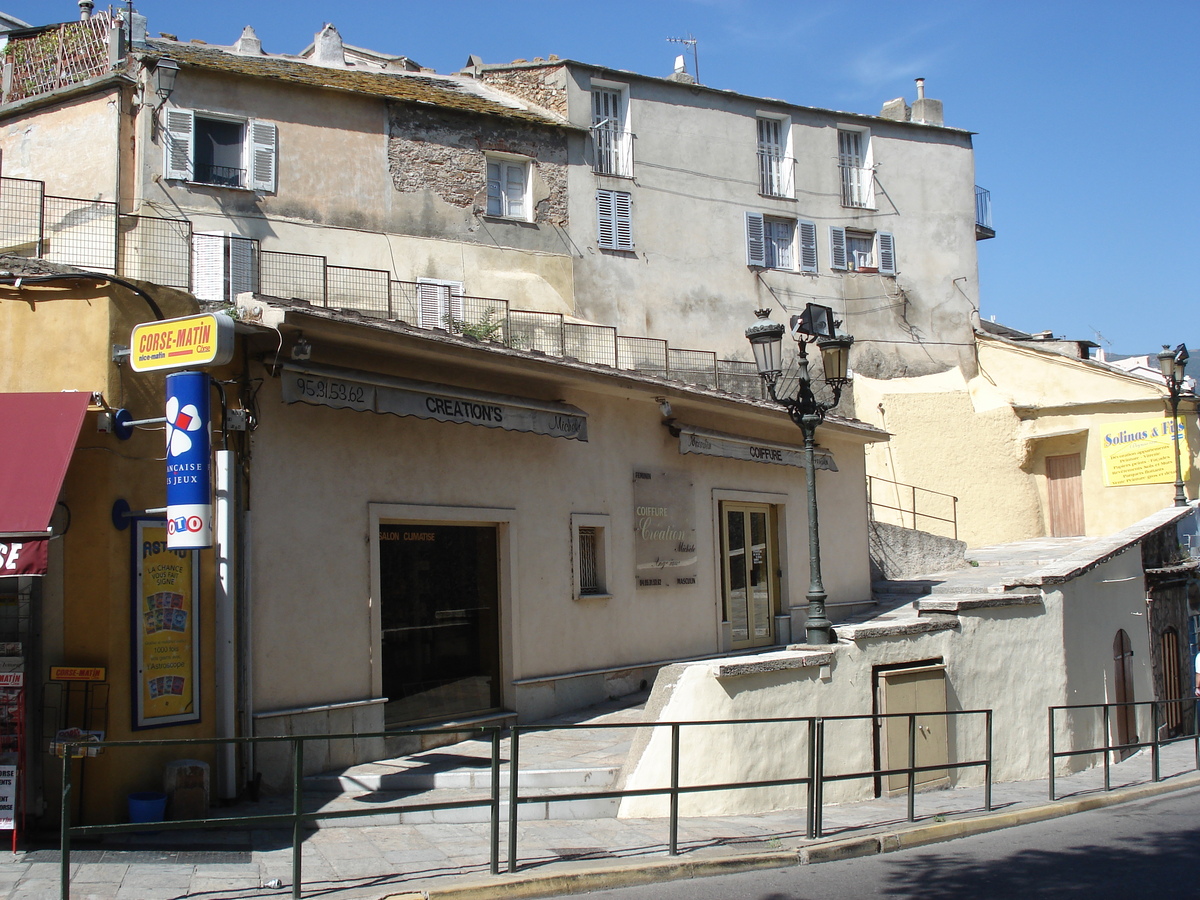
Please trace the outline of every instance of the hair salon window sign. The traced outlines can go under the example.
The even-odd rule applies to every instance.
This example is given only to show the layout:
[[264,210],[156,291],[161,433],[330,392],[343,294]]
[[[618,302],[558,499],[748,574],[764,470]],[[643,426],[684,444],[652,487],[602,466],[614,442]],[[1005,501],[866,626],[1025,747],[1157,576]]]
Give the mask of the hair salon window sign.
[[646,589],[695,585],[697,569],[694,488],[691,478],[684,474],[651,469],[638,469],[633,472],[633,514],[635,549],[636,581],[638,588]]

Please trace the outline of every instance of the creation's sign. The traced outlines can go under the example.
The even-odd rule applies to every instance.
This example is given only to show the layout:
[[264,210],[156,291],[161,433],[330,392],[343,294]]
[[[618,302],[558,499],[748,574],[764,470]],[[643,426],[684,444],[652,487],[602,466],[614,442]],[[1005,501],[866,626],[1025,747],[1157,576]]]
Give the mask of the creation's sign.
[[[692,453],[771,464],[804,467],[804,448],[760,441],[750,438],[682,425],[679,429],[680,454]],[[832,471],[839,471],[829,450],[817,449],[814,453],[814,468]]]
[[281,383],[284,402],[297,402],[473,425],[587,441],[587,413],[569,405],[481,392],[378,375],[318,367],[286,367]]
[[636,579],[638,588],[658,588],[696,585],[698,558],[696,544],[693,482],[687,475],[648,469],[634,471],[633,487]]
[[204,314],[136,325],[131,335],[130,364],[133,371],[142,372],[224,364],[232,358],[234,343],[234,324],[232,318],[223,314]]
[[1157,418],[1124,422],[1101,433],[1101,450],[1106,486],[1117,486],[1175,483],[1175,448],[1178,443],[1182,477],[1185,482],[1191,477],[1191,452],[1187,443],[1184,418],[1157,417]]
[[195,552],[168,548],[168,529],[162,522],[140,519],[134,530],[134,667],[135,728],[140,728],[199,721],[198,567]]

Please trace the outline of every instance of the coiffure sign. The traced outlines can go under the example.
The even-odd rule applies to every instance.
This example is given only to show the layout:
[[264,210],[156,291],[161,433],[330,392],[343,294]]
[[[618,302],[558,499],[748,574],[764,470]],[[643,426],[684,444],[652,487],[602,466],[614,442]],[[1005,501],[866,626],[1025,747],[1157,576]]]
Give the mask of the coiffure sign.
[[209,376],[202,372],[182,372],[166,375],[166,395],[167,545],[169,549],[203,549],[212,546],[212,520],[213,510],[211,486],[210,445]]

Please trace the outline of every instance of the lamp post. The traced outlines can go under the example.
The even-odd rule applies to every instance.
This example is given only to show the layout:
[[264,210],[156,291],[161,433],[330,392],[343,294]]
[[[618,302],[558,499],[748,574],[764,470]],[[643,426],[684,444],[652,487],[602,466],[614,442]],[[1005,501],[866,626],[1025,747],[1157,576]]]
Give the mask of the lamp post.
[[[780,398],[775,391],[782,373],[781,350],[784,325],[769,320],[770,310],[756,310],[757,321],[745,331],[752,347],[758,371],[772,400],[784,407],[792,421],[801,429],[804,439],[804,462],[808,504],[810,585],[807,596],[806,642],[813,645],[833,644],[832,623],[827,619],[821,569],[817,502],[815,482],[815,431],[824,420],[827,412],[838,404],[843,386],[848,382],[848,356],[853,337],[835,334],[831,309],[809,304],[804,314],[793,319],[792,332],[798,343],[799,380],[795,397]],[[813,393],[806,344],[816,341],[821,354],[825,382],[832,391],[832,399],[828,403],[818,400]]]
[[1163,345],[1163,350],[1157,355],[1162,373],[1169,392],[1172,416],[1172,431],[1176,480],[1174,506],[1187,506],[1187,500],[1182,476],[1179,445],[1181,436],[1178,431],[1178,410],[1180,398],[1184,388],[1184,373],[1189,355],[1185,345],[1181,343],[1172,351],[1168,345]]

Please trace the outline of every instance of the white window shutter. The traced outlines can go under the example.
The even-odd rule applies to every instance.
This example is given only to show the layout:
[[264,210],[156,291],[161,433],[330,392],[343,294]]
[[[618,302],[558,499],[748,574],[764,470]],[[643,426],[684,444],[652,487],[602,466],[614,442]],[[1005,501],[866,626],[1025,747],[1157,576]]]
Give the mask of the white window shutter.
[[464,290],[463,282],[447,282],[449,294],[448,303],[450,316],[454,319],[460,321],[464,320],[464,304],[463,300]]
[[525,205],[526,183],[526,166],[519,164],[512,164],[507,166],[506,185],[506,209],[504,214],[516,218],[522,218],[526,216]]
[[443,320],[445,313],[446,304],[443,299],[448,290],[445,286],[435,282],[418,281],[418,299],[419,303],[418,318],[418,326],[424,328],[445,328],[446,324]]
[[197,233],[192,235],[192,293],[200,300],[211,302],[223,302],[225,298],[225,268],[224,235]]
[[228,245],[229,271],[227,301],[232,302],[240,292],[254,292],[257,288],[257,241],[246,237],[231,236],[227,237]]
[[806,221],[798,221],[800,252],[800,269],[804,272],[816,273],[818,269],[817,238],[817,229],[815,223]]
[[168,179],[192,180],[193,174],[193,151],[194,117],[191,110],[181,109],[168,109],[166,113],[166,123],[164,144],[165,154],[164,170]]
[[753,213],[746,213],[747,266],[766,267],[766,247],[764,218],[761,214]]
[[616,245],[616,232],[614,210],[614,190],[598,189],[596,195],[597,213],[598,245],[603,248],[613,249]]
[[830,226],[830,268],[844,270],[848,268],[847,259],[845,227]]
[[632,198],[630,192],[620,191],[614,191],[614,215],[616,248],[622,250],[632,250],[634,246],[632,231],[632,216],[631,212]]
[[277,130],[275,124],[252,119],[248,128],[250,144],[251,182],[254,190],[271,193],[276,192],[277,150]]
[[896,266],[894,234],[879,231],[877,235],[878,251],[877,255],[880,274],[895,275],[897,270]]

